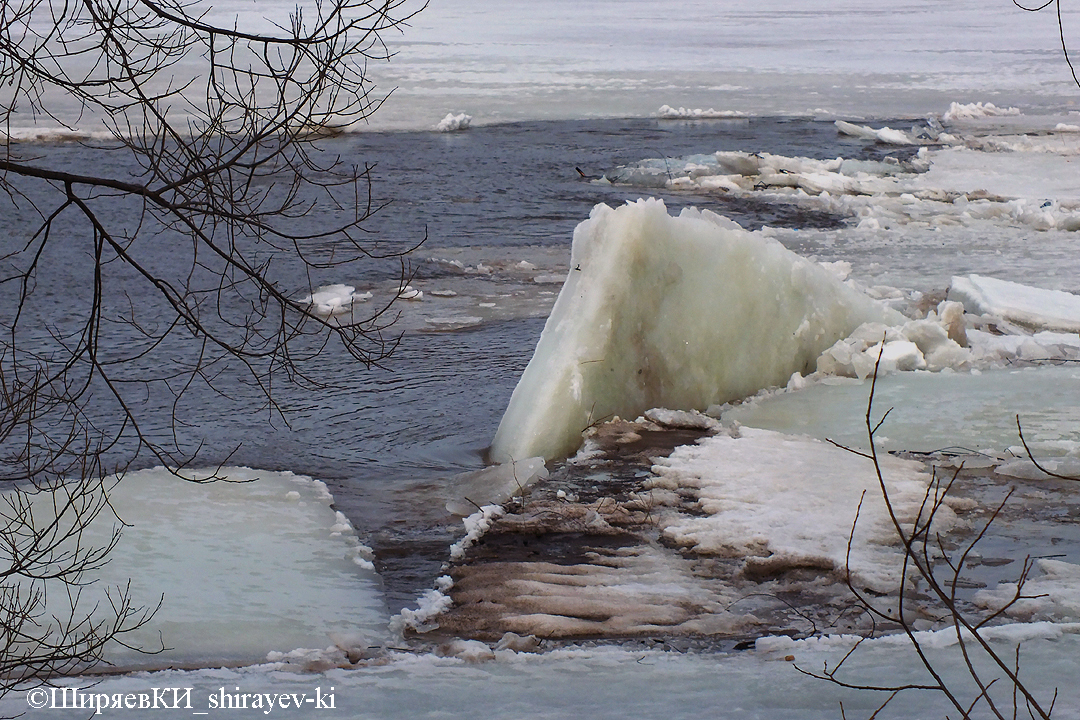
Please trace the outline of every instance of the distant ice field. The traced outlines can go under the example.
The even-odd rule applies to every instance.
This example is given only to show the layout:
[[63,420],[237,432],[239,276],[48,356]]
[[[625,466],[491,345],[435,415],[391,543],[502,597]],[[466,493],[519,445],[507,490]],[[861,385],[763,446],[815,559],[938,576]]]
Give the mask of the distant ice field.
[[[877,117],[918,116],[933,112],[955,100],[1007,103],[1042,112],[1062,112],[1076,108],[1076,93],[1062,55],[1052,12],[1026,13],[1010,2],[963,0],[945,5],[928,0],[879,5],[843,0],[816,0],[792,6],[779,0],[689,0],[674,6],[642,0],[549,0],[526,5],[508,0],[408,0],[396,11],[407,23],[382,35],[391,61],[373,59],[366,67],[378,98],[389,99],[357,129],[432,129],[448,114],[467,114],[475,125],[526,120],[654,116],[662,105],[767,116]],[[195,4],[188,9],[213,21],[266,31],[275,25],[287,26],[295,3],[232,1]],[[56,118],[93,132],[70,99],[58,95],[51,100]],[[177,84],[199,74],[201,59],[193,57],[178,62],[161,82]],[[18,132],[44,125],[28,115],[11,126]],[[1067,5],[1062,8],[1066,30],[1076,24],[1077,10]]]
[[[1056,24],[1050,13],[1025,13],[1009,2],[982,3],[971,0],[945,4],[924,0],[881,5],[842,0],[819,0],[793,5],[775,0],[687,1],[672,5],[641,0],[553,0],[525,5],[511,0],[435,0],[397,37],[387,37],[388,46],[397,53],[389,64],[371,66],[372,76],[383,90],[396,90],[371,123],[371,128],[432,127],[448,112],[469,113],[478,124],[516,120],[653,115],[662,104],[767,115],[806,115],[880,117],[927,114],[954,100],[987,100],[1055,110],[1071,108],[1076,99],[1059,47]],[[1077,10],[1064,6],[1064,21],[1071,24]]]

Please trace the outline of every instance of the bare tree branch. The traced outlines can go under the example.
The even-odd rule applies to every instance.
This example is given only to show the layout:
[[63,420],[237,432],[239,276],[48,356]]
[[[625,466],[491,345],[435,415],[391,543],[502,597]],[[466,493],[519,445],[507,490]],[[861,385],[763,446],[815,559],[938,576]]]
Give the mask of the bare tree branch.
[[[107,607],[90,607],[80,590],[85,575],[100,567],[121,536],[98,548],[83,541],[84,529],[108,513],[109,479],[142,453],[175,470],[198,463],[203,440],[184,435],[183,398],[207,393],[225,395],[240,383],[258,392],[269,417],[285,419],[273,389],[282,382],[326,387],[311,363],[333,345],[366,367],[382,363],[398,345],[389,303],[363,312],[326,317],[309,302],[318,274],[329,269],[370,271],[372,262],[393,259],[402,287],[410,274],[399,249],[375,244],[363,224],[379,208],[370,196],[370,167],[343,162],[323,138],[364,120],[382,103],[368,76],[368,63],[390,59],[382,35],[400,30],[413,13],[402,0],[312,0],[289,15],[250,28],[216,15],[200,0],[13,0],[0,3],[0,197],[16,231],[0,238],[0,485],[7,508],[0,516],[0,695],[21,681],[83,669],[101,660],[105,644],[146,623],[153,611],[136,605],[126,587],[109,590]],[[54,125],[80,140],[78,165],[61,147],[19,141],[19,129]],[[51,617],[45,605],[45,582],[69,587],[66,617]],[[154,426],[161,412],[172,415],[169,430]],[[212,468],[197,479],[218,479]]]

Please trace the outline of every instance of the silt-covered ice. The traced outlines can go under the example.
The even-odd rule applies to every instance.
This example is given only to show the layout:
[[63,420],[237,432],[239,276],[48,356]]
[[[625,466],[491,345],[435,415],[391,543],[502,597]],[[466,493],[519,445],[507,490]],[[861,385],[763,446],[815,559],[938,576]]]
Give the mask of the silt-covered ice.
[[762,388],[786,383],[792,373],[812,370],[821,352],[865,322],[900,323],[901,316],[840,281],[834,273],[789,251],[773,239],[745,231],[735,223],[711,212],[689,208],[672,218],[661,201],[650,198],[615,209],[599,204],[575,231],[570,272],[548,320],[532,360],[520,380],[493,441],[491,457],[500,462],[539,456],[550,459],[571,454],[580,444],[582,430],[615,416],[634,417],[650,408],[700,409],[753,394]]

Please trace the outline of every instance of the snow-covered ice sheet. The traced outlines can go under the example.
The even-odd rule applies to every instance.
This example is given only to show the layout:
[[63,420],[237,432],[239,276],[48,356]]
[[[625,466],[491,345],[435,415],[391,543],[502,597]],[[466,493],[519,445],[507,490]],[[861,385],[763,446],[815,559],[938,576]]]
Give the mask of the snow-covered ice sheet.
[[793,372],[807,372],[822,351],[866,321],[900,322],[901,315],[842,283],[831,271],[796,255],[768,237],[746,232],[734,223],[711,212],[686,209],[677,217],[669,216],[661,200],[643,200],[615,209],[600,204],[575,231],[570,271],[530,363],[519,382],[493,441],[491,457],[500,462],[536,456],[554,458],[570,454],[580,445],[582,430],[615,416],[633,417],[650,408],[698,409],[747,396],[764,387],[784,384]]
[[997,316],[1012,322],[1042,330],[1066,331],[1070,333],[1080,332],[1080,296],[1070,293],[1027,286],[1006,280],[976,275],[965,277],[954,277],[949,290],[949,298],[963,303],[966,311],[975,314],[987,314]]
[[[645,486],[673,490],[691,490],[697,498],[704,517],[679,516],[664,523],[663,534],[669,541],[702,554],[747,558],[746,563],[779,572],[788,568],[812,568],[841,575],[848,568],[855,583],[884,594],[899,588],[902,558],[896,543],[896,531],[888,515],[871,460],[812,438],[786,435],[768,430],[744,428],[738,437],[719,435],[701,440],[697,445],[680,447],[653,467],[657,476]],[[880,463],[893,508],[901,522],[913,522],[926,495],[930,478],[919,463],[884,456]],[[936,531],[946,533],[957,520],[946,506],[938,515]],[[848,548],[849,534],[854,525],[854,543]]]
[[[847,1],[795,10],[780,2],[686,0],[675,13],[662,5],[601,0],[584,4],[560,0],[524,7],[514,0],[447,0],[429,5],[400,28],[380,35],[392,57],[390,62],[370,62],[366,72],[374,82],[373,100],[389,97],[361,128],[430,129],[450,111],[473,115],[478,123],[553,118],[652,116],[661,105],[694,109],[718,108],[750,114],[911,117],[950,107],[951,118],[1002,118],[987,114],[988,99],[1001,108],[1060,110],[1076,98],[1067,67],[1061,57],[1056,30],[1048,13],[1025,13],[1009,3],[989,5],[964,0],[944,5],[927,0],[882,9]],[[280,2],[245,3],[232,0],[194,5],[192,12],[230,27],[267,28],[288,27],[297,4]],[[177,63],[161,82],[195,77],[204,68],[193,58]],[[67,97],[56,108],[62,121],[78,122],[79,104]],[[401,17],[424,8],[422,0],[411,0],[398,9]],[[1073,10],[1064,6],[1067,24]]]

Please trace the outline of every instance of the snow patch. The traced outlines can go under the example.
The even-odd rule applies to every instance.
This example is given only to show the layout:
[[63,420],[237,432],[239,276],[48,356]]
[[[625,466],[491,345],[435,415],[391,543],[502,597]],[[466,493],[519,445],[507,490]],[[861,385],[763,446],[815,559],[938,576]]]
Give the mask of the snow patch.
[[[658,460],[653,469],[657,479],[646,485],[693,490],[706,517],[677,516],[669,518],[662,532],[668,540],[701,554],[746,558],[744,572],[769,573],[789,568],[805,567],[840,574],[849,566],[857,582],[882,593],[897,589],[903,563],[894,528],[888,516],[871,460],[811,438],[786,435],[768,430],[741,428],[739,438],[722,435],[705,438],[696,445],[679,447],[667,458]],[[911,522],[919,511],[930,479],[919,463],[886,456],[881,458],[884,479],[901,522]],[[935,522],[939,531],[945,531],[957,521],[951,510],[943,506]],[[848,555],[848,536],[858,513],[855,540]]]
[[462,520],[467,534],[459,541],[450,546],[450,560],[460,560],[464,558],[466,550],[482,537],[491,526],[494,521],[505,514],[503,507],[496,505],[487,505]]

